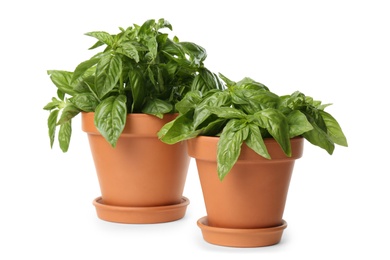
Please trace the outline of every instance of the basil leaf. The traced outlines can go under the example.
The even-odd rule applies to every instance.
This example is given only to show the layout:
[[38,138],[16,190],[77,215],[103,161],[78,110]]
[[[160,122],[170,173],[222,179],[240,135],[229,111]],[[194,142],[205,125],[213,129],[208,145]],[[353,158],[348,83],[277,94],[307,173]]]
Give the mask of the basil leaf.
[[226,124],[227,119],[217,119],[215,120],[210,122],[207,126],[202,128],[200,134],[206,136],[219,136],[221,132]]
[[122,60],[119,55],[115,55],[107,54],[100,59],[97,65],[96,71],[95,86],[98,96],[100,99],[102,98],[115,87],[121,76],[122,70]]
[[295,111],[291,111],[287,116],[287,119],[289,127],[289,134],[290,138],[292,138],[300,135],[313,129],[313,127],[307,119],[305,115],[301,112],[298,110],[293,110]]
[[242,89],[234,88],[231,92],[232,99],[232,103],[237,105],[249,114],[253,114],[260,110],[271,108],[277,108],[279,101],[279,97],[275,94],[266,90]]
[[203,101],[195,108],[194,115],[194,126],[196,130],[203,122],[205,122],[208,117],[212,115],[211,111],[208,110],[208,107],[218,107],[230,105],[230,95],[228,92],[224,91],[217,91],[215,92],[210,92],[213,93],[209,96],[205,97]]
[[220,118],[229,119],[242,119],[246,118],[246,114],[240,110],[230,107],[215,107],[207,106],[206,109],[212,113],[216,115]]
[[218,176],[221,182],[230,171],[240,155],[242,143],[247,139],[249,132],[248,128],[245,127],[245,120],[231,119],[226,125],[223,130],[217,145],[217,166]]
[[104,43],[100,41],[97,41],[94,45],[89,48],[88,50],[91,50],[99,47],[103,45],[104,45]]
[[281,147],[284,152],[287,156],[291,156],[291,148],[289,132],[289,128],[288,124],[287,119],[281,112],[275,109],[269,108],[255,113],[253,116],[254,120],[252,121],[259,126],[266,129],[271,135],[278,143]]
[[83,111],[86,112],[91,112],[95,111],[96,108],[99,103],[99,100],[97,100],[94,94],[90,93],[82,93],[75,96],[71,99],[71,101],[78,109]]
[[181,141],[195,137],[200,133],[200,130],[195,130],[192,124],[191,112],[184,115],[180,115],[174,120],[170,122],[163,126],[161,130],[159,131],[158,135],[161,141],[168,144],[174,144]]
[[332,117],[329,113],[320,110],[319,112],[323,119],[326,125],[327,129],[327,133],[332,141],[337,144],[343,146],[347,147],[348,145],[347,140],[340,126],[334,117]]
[[217,89],[221,90],[223,89],[223,85],[216,75],[205,68],[201,68],[203,69],[200,69],[198,74],[195,77],[193,81],[191,86],[191,90],[197,90],[202,92],[206,92],[213,89]]
[[64,101],[58,100],[57,99],[53,97],[51,102],[49,102],[46,106],[45,105],[43,109],[46,110],[51,110],[57,108],[61,108],[61,106],[63,102]]
[[93,66],[97,64],[99,62],[100,58],[92,58],[88,60],[83,62],[78,65],[73,73],[72,80],[71,78],[71,82],[75,82],[77,80],[82,76],[83,76],[85,72]]
[[144,82],[144,78],[142,73],[139,69],[135,68],[131,68],[128,75],[129,77],[129,85],[131,90],[133,101],[132,105],[131,110],[132,113],[141,112],[142,110],[142,106],[143,106],[146,94],[146,91]]
[[61,113],[60,119],[58,120],[57,125],[61,125],[67,122],[72,121],[70,120],[76,116],[76,115],[80,113],[80,110],[75,106],[71,103],[67,103],[65,107],[63,109]]
[[165,51],[162,51],[169,59],[175,62],[180,66],[181,66],[185,68],[191,68],[191,62],[184,56],[186,55],[180,56],[173,54],[173,55]]
[[130,42],[123,42],[115,51],[118,53],[120,53],[128,57],[138,63],[140,60],[139,54],[137,48]]
[[[73,88],[72,82],[73,72],[64,71],[58,70],[48,70],[47,72],[50,77],[51,80],[58,89],[60,91],[67,94],[71,95],[75,95],[76,93]],[[59,97],[61,96],[60,94]]]
[[249,128],[249,132],[248,137],[245,141],[246,144],[254,151],[261,156],[268,159],[271,159],[263,139],[260,131],[259,126],[258,126],[254,124],[248,124],[247,127]]
[[50,142],[50,146],[52,149],[54,141],[57,123],[57,121],[59,110],[56,109],[56,110],[51,111],[51,112],[48,118],[48,126]]
[[142,111],[144,113],[154,115],[162,119],[164,114],[170,113],[173,109],[173,105],[168,102],[158,99],[152,99],[154,100],[149,100],[144,107]]
[[173,120],[167,123],[158,131],[157,135],[159,139],[163,139],[165,135],[166,135],[173,125],[176,119]]
[[155,59],[157,56],[157,51],[158,45],[155,37],[150,37],[147,41],[147,45],[149,52],[149,53],[151,56],[151,61]]
[[219,73],[219,77],[226,83],[228,87],[231,87],[236,85],[236,82],[233,81],[229,79],[225,76],[223,74]]
[[97,31],[93,32],[85,33],[85,35],[93,37],[97,39],[101,42],[109,46],[113,46],[114,44],[114,40],[113,36],[106,32],[102,31]]
[[245,77],[244,79],[236,83],[236,86],[240,88],[240,89],[244,89],[249,90],[249,89],[254,90],[264,90],[269,91],[269,90],[264,84],[257,82],[254,80],[248,77]]
[[142,25],[139,30],[139,35],[147,35],[151,32],[154,31],[154,25],[156,24],[154,19],[150,19],[150,20],[145,21]]
[[60,126],[59,135],[58,134],[59,145],[61,149],[63,152],[67,152],[69,147],[71,134],[72,133],[71,120],[67,121]]
[[190,58],[191,65],[195,65],[196,67],[200,67],[203,63],[207,56],[206,50],[202,47],[194,43],[190,42],[179,42],[181,43],[177,43],[182,46],[186,54],[188,54]]
[[97,107],[95,113],[94,121],[95,125],[104,138],[110,143],[112,147],[116,147],[117,141],[123,130],[125,126],[127,113],[126,104],[126,96],[122,95],[116,96],[112,96],[107,98],[100,103]]
[[329,135],[314,122],[311,122],[313,127],[313,130],[303,133],[302,136],[312,144],[320,147],[326,150],[330,155],[334,153],[333,152],[335,147],[333,140],[330,139]]
[[[98,100],[97,95],[97,91],[95,87],[95,77],[94,75],[90,75],[86,77],[85,76],[90,73],[90,71],[89,69],[79,81],[75,87],[74,90],[79,93],[82,93],[89,92],[95,95],[95,96]],[[94,67],[93,69],[95,69]]]
[[172,30],[172,25],[169,23],[170,22],[162,18],[161,17],[158,21],[158,29],[163,28],[170,28],[168,29]]
[[199,91],[190,91],[189,93],[188,91],[181,101],[177,102],[175,107],[179,113],[184,114],[188,112],[190,110],[195,109],[197,105],[201,102],[202,98],[202,93]]
[[168,38],[163,46],[161,46],[161,49],[162,53],[173,60],[175,60],[174,57],[176,56],[182,58],[186,57],[185,56],[185,52],[182,47],[182,46]]

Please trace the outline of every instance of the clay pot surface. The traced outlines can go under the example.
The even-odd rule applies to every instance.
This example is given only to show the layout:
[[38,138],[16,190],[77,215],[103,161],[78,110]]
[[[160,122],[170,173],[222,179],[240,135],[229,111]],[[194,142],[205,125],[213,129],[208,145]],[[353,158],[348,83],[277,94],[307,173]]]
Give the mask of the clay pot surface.
[[110,145],[98,131],[94,124],[94,113],[82,113],[82,129],[87,133],[102,195],[93,203],[99,205],[108,205],[114,207],[156,207],[183,204],[183,192],[190,158],[187,154],[186,142],[182,142],[174,145],[165,144],[158,139],[157,133],[164,124],[174,119],[176,115],[165,115],[163,120],[148,114],[128,114],[125,128],[119,139],[115,148]]
[[[272,230],[282,231],[286,226],[283,216],[289,185],[295,160],[302,156],[304,139],[300,137],[291,139],[292,151],[292,156],[288,157],[284,154],[278,143],[273,139],[264,139],[265,143],[272,160],[266,159],[253,152],[247,145],[243,144],[239,159],[222,181],[218,177],[216,160],[218,137],[211,137],[201,136],[187,141],[189,155],[195,158],[203,194],[207,214],[207,218],[197,223],[202,228],[206,226],[210,228],[201,230],[210,232],[220,234],[224,228],[230,232],[241,229],[252,229],[258,231],[257,235]],[[277,243],[279,239],[271,239],[273,244]],[[230,246],[243,246],[233,242]],[[270,245],[266,244],[259,243],[259,246]],[[281,236],[281,232],[277,233]],[[225,241],[222,245],[226,245]]]

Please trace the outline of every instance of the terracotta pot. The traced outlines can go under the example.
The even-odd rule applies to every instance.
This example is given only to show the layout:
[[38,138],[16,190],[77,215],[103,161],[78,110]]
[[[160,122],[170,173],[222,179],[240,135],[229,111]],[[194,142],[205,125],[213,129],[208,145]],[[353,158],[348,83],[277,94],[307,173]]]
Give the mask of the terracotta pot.
[[163,119],[145,114],[128,114],[125,127],[114,149],[98,131],[94,124],[94,113],[82,113],[82,129],[87,133],[102,195],[94,200],[98,215],[102,219],[115,222],[130,223],[152,223],[172,221],[183,217],[189,200],[182,196],[189,164],[189,157],[187,153],[186,143],[182,142],[174,145],[166,145],[158,139],[157,133],[163,125],[174,119],[177,115],[165,115]]
[[205,240],[211,243],[220,245],[244,247],[264,246],[274,244],[280,241],[283,230],[288,224],[282,219],[283,215],[291,176],[295,160],[302,156],[303,148],[303,138],[291,138],[292,152],[292,157],[287,157],[274,139],[266,139],[265,143],[272,159],[268,160],[260,156],[243,143],[239,160],[221,182],[218,178],[216,156],[219,137],[209,137],[201,136],[188,141],[188,152],[190,156],[195,158],[197,166],[205,204],[207,216],[198,220],[198,224],[201,229]]

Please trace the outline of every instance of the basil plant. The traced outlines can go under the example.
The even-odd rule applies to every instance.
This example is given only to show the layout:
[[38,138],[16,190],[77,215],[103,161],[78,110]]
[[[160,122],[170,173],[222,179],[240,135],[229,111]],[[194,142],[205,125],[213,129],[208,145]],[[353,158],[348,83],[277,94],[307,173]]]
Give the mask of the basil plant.
[[58,136],[59,145],[64,153],[68,150],[72,130],[71,123],[73,118],[81,112],[95,112],[94,122],[97,128],[107,141],[114,147],[125,126],[127,113],[146,113],[162,118],[164,114],[177,112],[176,104],[189,92],[194,91],[201,93],[214,89],[222,89],[223,85],[217,75],[209,71],[204,65],[207,54],[204,48],[192,42],[181,42],[176,36],[171,38],[167,32],[172,31],[172,25],[165,19],[156,20],[152,19],[147,21],[140,26],[135,24],[125,29],[121,28],[119,34],[112,34],[102,31],[87,32],[86,35],[95,38],[96,42],[90,49],[104,48],[89,59],[82,62],[75,67],[74,71],[54,70],[49,70],[48,74],[57,89],[57,95],[43,109],[50,111],[48,122],[50,144],[52,148],[56,134],[56,128],[59,127]]
[[221,181],[228,174],[240,155],[241,146],[244,142],[250,148],[264,158],[271,159],[264,142],[264,138],[274,138],[287,156],[291,157],[291,149],[290,138],[301,136],[312,144],[324,149],[331,155],[336,145],[347,146],[347,140],[337,120],[324,110],[329,104],[324,104],[298,91],[288,95],[280,96],[270,91],[268,87],[249,78],[245,78],[238,82],[233,82],[223,75],[219,74],[227,86],[222,89],[213,89],[205,93],[195,90],[188,92],[182,100],[175,105],[180,113],[176,119],[164,125],[158,134],[160,139],[167,144],[172,144],[198,136],[219,136],[217,151],[217,164],[218,175]]

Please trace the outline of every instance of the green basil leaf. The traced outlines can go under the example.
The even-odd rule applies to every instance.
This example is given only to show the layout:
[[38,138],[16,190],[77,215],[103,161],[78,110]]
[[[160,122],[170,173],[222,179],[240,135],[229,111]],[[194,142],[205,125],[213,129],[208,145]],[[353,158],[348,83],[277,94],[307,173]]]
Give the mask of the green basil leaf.
[[298,91],[295,91],[293,94],[280,97],[280,106],[285,107],[287,107],[293,110],[301,109],[303,107],[307,107],[307,105],[305,101],[305,95],[302,93]]
[[97,39],[101,42],[109,46],[113,46],[114,44],[114,40],[113,36],[106,32],[102,31],[97,31],[93,32],[85,33],[85,35],[93,37]]
[[217,89],[221,90],[223,89],[223,85],[222,83],[216,75],[205,68],[201,68],[198,73],[195,77],[193,81],[191,86],[191,90],[197,90],[202,92],[206,92],[213,89]]
[[182,46],[186,54],[189,56],[191,64],[197,66],[195,67],[200,67],[203,63],[207,56],[207,54],[206,50],[202,47],[194,43],[190,42],[179,42],[181,43],[177,43]]
[[154,31],[154,27],[156,23],[154,19],[150,19],[150,20],[145,21],[142,25],[139,30],[139,35],[143,36],[146,35],[150,34],[150,32]]
[[60,119],[58,120],[57,125],[61,125],[66,123],[68,122],[78,114],[80,113],[80,111],[76,106],[71,103],[67,103],[65,107],[63,109],[61,113]]
[[172,144],[195,137],[200,133],[200,130],[194,130],[192,123],[192,119],[191,112],[184,115],[180,115],[174,120],[164,125],[158,133],[160,140],[168,144]]
[[304,104],[297,108],[297,109],[304,113],[309,122],[313,125],[314,124],[326,133],[327,132],[327,128],[324,120],[321,114],[320,113],[321,110],[319,110],[312,106],[310,105]]
[[289,127],[287,119],[281,112],[275,109],[269,108],[255,113],[253,116],[254,118],[253,122],[257,124],[260,127],[265,128],[278,143],[281,147],[284,152],[287,156],[291,156],[291,148],[289,131]]
[[146,95],[146,91],[144,82],[144,78],[142,72],[137,68],[131,68],[128,75],[129,77],[129,84],[131,91],[133,100],[132,107],[131,111],[132,113],[141,112],[145,99]]
[[232,103],[237,105],[249,114],[253,114],[260,110],[271,108],[277,108],[279,101],[279,97],[275,94],[269,91],[261,89],[242,89],[234,88],[231,92],[232,99]]
[[61,149],[63,152],[67,152],[69,147],[72,130],[71,123],[71,121],[64,122],[66,123],[61,124],[58,137],[59,145]]
[[173,60],[175,60],[174,57],[176,56],[182,58],[186,57],[185,56],[185,52],[183,49],[183,47],[176,42],[168,38],[163,46],[161,46],[161,52],[165,55]]
[[155,37],[150,37],[147,41],[147,45],[149,52],[151,56],[151,61],[155,59],[157,56],[157,50],[158,46],[157,41]]
[[117,140],[118,140],[125,126],[127,113],[126,102],[126,96],[122,95],[116,96],[112,96],[107,98],[100,103],[97,107],[95,113],[94,121],[95,125],[104,138],[110,143],[112,147],[116,147]]
[[249,132],[248,128],[245,127],[246,123],[245,120],[232,119],[227,123],[222,132],[218,143],[217,150],[217,164],[218,178],[222,181],[232,168],[237,161],[241,152],[241,147],[243,142],[247,139]]
[[217,107],[226,106],[230,105],[230,95],[228,92],[224,91],[217,91],[213,92],[208,92],[213,94],[210,95],[205,97],[203,101],[195,108],[194,117],[194,126],[196,130],[202,123],[206,121],[208,117],[212,115],[211,111],[208,110],[208,107]]
[[176,103],[175,107],[179,113],[184,114],[191,110],[195,109],[197,105],[201,102],[202,98],[202,93],[199,91],[191,91],[186,93],[182,100]]
[[219,77],[225,82],[228,87],[231,87],[236,85],[236,82],[233,81],[229,79],[225,76],[223,74],[219,73]]
[[319,112],[323,119],[326,125],[327,129],[327,133],[332,141],[337,144],[343,146],[347,147],[348,145],[347,140],[339,124],[333,116],[332,116],[328,113],[324,111],[320,110]]
[[48,118],[48,126],[50,142],[50,146],[52,149],[54,141],[55,137],[57,122],[57,121],[59,110],[56,109],[56,110],[51,111],[51,112]]
[[184,56],[180,56],[173,54],[173,55],[165,51],[163,51],[161,52],[171,60],[175,62],[180,66],[184,67],[185,68],[191,68],[191,62]]
[[88,92],[93,93],[97,98],[97,92],[95,86],[95,76],[93,75],[85,76],[90,73],[89,71],[85,73],[83,77],[77,84],[74,89],[77,93],[83,93]]
[[121,44],[120,47],[115,50],[115,51],[124,55],[132,59],[136,62],[138,63],[140,59],[139,53],[136,47],[130,42],[125,42]]
[[248,77],[246,77],[240,81],[236,83],[236,86],[240,88],[240,89],[244,89],[249,90],[249,89],[254,90],[264,90],[269,91],[269,90],[265,85],[254,80]]
[[166,20],[162,18],[158,20],[158,29],[163,28],[170,28],[168,29],[172,30],[172,26],[169,22],[169,21]]
[[160,118],[163,118],[163,115],[169,113],[173,110],[173,105],[166,101],[158,99],[154,99],[148,101],[142,111],[144,113],[154,115]]
[[147,69],[148,77],[149,79],[153,85],[154,86],[156,87],[157,86],[157,82],[155,78],[154,74],[150,66],[148,66]]
[[96,108],[99,103],[99,100],[97,100],[94,94],[90,93],[82,93],[75,96],[71,99],[71,102],[80,110],[86,112],[91,112],[95,111]]
[[333,141],[325,131],[321,128],[313,121],[312,123],[311,121],[313,128],[313,130],[303,133],[302,136],[312,144],[320,147],[326,150],[330,155],[333,154],[333,153],[335,146]]
[[300,135],[313,129],[313,127],[307,119],[305,115],[301,112],[298,110],[294,110],[287,115],[287,119],[289,127],[289,134],[290,138],[292,138]]
[[177,63],[173,61],[168,61],[165,65],[164,67],[169,77],[171,78],[175,77],[175,75],[179,67]]
[[57,108],[62,108],[62,105],[64,102],[53,97],[51,102],[49,102],[46,106],[45,105],[43,109],[46,110],[51,110]]
[[164,79],[163,75],[163,71],[158,67],[157,68],[157,75],[158,85],[157,85],[160,92],[163,92],[165,87]]
[[212,113],[216,115],[220,118],[229,119],[242,119],[246,118],[246,114],[240,110],[230,107],[215,107],[207,106],[206,109],[210,111]]
[[107,54],[100,59],[97,65],[96,71],[95,86],[98,96],[100,99],[102,98],[113,89],[119,80],[121,76],[122,70],[122,60],[119,55],[115,55]]
[[254,124],[248,124],[247,127],[249,128],[249,132],[248,137],[245,141],[246,144],[253,150],[258,154],[263,157],[269,159],[271,159],[266,146],[263,139],[260,131],[259,126],[258,126]]
[[[47,72],[50,77],[51,81],[55,84],[59,91],[73,96],[76,93],[73,88],[72,82],[73,72],[64,71],[58,70],[48,70]],[[58,96],[61,97],[61,95]]]
[[158,131],[157,135],[159,139],[163,139],[165,135],[166,135],[173,125],[175,121],[175,119],[167,123]]
[[100,41],[97,41],[96,43],[89,48],[87,49],[90,50],[91,50],[99,47],[103,45],[104,45],[104,43]]
[[74,72],[72,77],[71,82],[74,82],[84,75],[84,73],[99,62],[100,58],[93,58],[79,64],[76,68]]
[[201,130],[200,134],[206,136],[219,136],[226,124],[227,120],[227,119],[220,118],[215,120],[214,120],[207,124],[208,125],[199,130]]
[[65,93],[59,89],[57,89],[57,95],[63,102],[65,99]]

